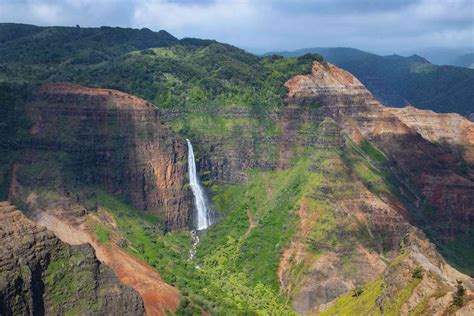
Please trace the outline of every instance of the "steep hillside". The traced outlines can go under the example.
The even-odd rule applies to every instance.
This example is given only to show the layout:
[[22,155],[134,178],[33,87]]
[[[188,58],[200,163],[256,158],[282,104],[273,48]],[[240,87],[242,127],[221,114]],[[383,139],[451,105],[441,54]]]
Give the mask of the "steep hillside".
[[[383,152],[379,159],[381,175],[387,180],[394,176],[395,193],[406,203],[412,221],[416,222],[439,239],[440,246],[450,241],[462,240],[466,243],[463,251],[458,251],[458,255],[463,256],[473,251],[470,241],[470,226],[472,225],[473,207],[471,196],[473,188],[472,160],[473,140],[472,142],[473,124],[460,116],[442,115],[409,108],[402,110],[385,108],[376,101],[357,79],[333,66],[326,69],[321,65],[315,65],[312,76],[297,76],[288,82],[290,103],[321,105],[320,109],[327,111],[353,140],[370,150],[370,146],[364,143],[364,138]],[[444,123],[451,120],[451,128],[440,129],[436,123],[441,117]],[[439,223],[438,217],[450,217],[450,223]],[[410,121],[409,117],[416,118],[416,122]],[[377,192],[379,189],[368,187]],[[468,255],[464,259],[471,260]]]
[[[213,41],[187,38],[165,44],[157,42],[148,49],[142,49],[144,45],[137,45],[109,52],[130,34],[130,42],[140,42],[140,35],[143,31],[115,28],[108,30],[118,35],[100,37],[92,42],[106,52],[106,58],[100,59],[88,55],[89,46],[87,42],[69,49],[57,44],[61,60],[53,62],[45,60],[32,61],[24,60],[15,61],[16,56],[21,55],[21,50],[15,46],[0,43],[0,49],[12,56],[0,61],[0,82],[11,84],[21,84],[26,83],[34,85],[63,82],[116,89],[136,95],[157,104],[162,108],[203,107],[201,106],[220,107],[224,103],[237,102],[249,104],[250,97],[259,96],[252,101],[254,107],[283,105],[284,90],[281,85],[292,75],[309,71],[311,61],[320,57],[314,55],[302,57],[290,62],[284,61],[276,62],[276,58],[260,58],[233,46]],[[48,54],[49,50],[48,40],[68,43],[68,39],[53,35],[57,32],[65,32],[73,37],[80,37],[83,32],[101,31],[98,29],[51,28],[52,37],[34,39],[29,36],[21,37],[27,47],[38,45]],[[71,61],[77,54],[84,55],[81,63]],[[43,52],[32,56],[44,56]],[[110,43],[115,38],[117,43]],[[161,34],[152,32],[153,36]]]
[[[186,38],[179,40],[164,31],[156,32],[145,29],[59,27],[42,27],[9,23],[0,25],[0,82],[31,82],[35,83],[56,82],[66,82],[118,89],[138,96],[166,107],[179,107],[206,103],[223,102],[229,94],[244,97],[257,92],[265,96],[269,86],[276,88],[273,76],[268,79],[265,65],[271,58],[259,58],[235,47],[213,41]],[[436,66],[416,55],[410,57],[392,56],[380,56],[349,48],[313,48],[290,52],[276,53],[286,56],[302,56],[309,53],[323,55],[327,60],[356,75],[383,104],[390,106],[412,105],[422,109],[429,109],[439,112],[456,112],[468,117],[474,107],[471,87],[474,83],[474,74],[473,70],[450,66]]]
[[139,294],[130,288],[120,284],[113,272],[98,261],[90,245],[69,246],[61,242],[49,231],[26,218],[22,213],[6,202],[0,202],[0,314],[5,315],[35,315],[46,314],[51,315],[68,314],[101,314],[142,315],[146,314]]
[[[417,128],[428,136],[423,138],[375,100],[356,78],[335,67],[316,63],[311,76],[297,76],[285,84],[289,89],[289,106],[273,116],[280,132],[267,147],[258,147],[274,159],[281,171],[249,172],[246,184],[224,189],[212,184],[210,189],[217,193],[214,199],[217,208],[225,211],[226,217],[203,237],[197,253],[200,268],[209,274],[216,273],[229,287],[245,296],[243,288],[247,287],[269,291],[283,288],[292,300],[296,311],[303,312],[324,308],[324,304],[365,282],[374,281],[384,271],[402,261],[404,268],[398,273],[411,274],[417,265],[425,265],[424,259],[406,262],[403,256],[405,234],[415,234],[422,244],[427,239],[409,223],[425,228],[452,261],[469,270],[472,247],[469,229],[472,225],[472,164],[464,162],[472,151],[472,124],[459,116],[450,118],[458,121],[444,130],[445,148],[434,144],[429,128],[422,124]],[[397,313],[404,306],[411,293],[408,287],[411,279],[405,278],[403,282],[376,295],[387,296],[400,301],[385,300],[377,309],[387,308]],[[422,291],[426,301],[437,287],[446,291],[436,310],[450,309],[450,296],[454,290],[455,278],[451,277],[448,284],[442,283]],[[239,112],[240,121],[229,125],[230,133],[221,134],[223,144],[232,143],[232,134],[254,130],[248,119]],[[205,152],[210,138],[203,129],[195,138]],[[240,141],[233,146],[250,153],[256,143]],[[430,245],[434,254],[429,263],[442,268],[445,264]],[[469,135],[460,145],[468,150],[459,149],[455,135]],[[432,212],[451,219],[452,223],[440,222]],[[419,250],[416,245],[406,252],[417,258]],[[447,272],[438,272],[431,277],[444,279]],[[230,112],[221,115],[224,121],[232,122]],[[449,201],[453,203],[431,205],[429,201]],[[438,183],[428,179],[434,176],[444,177]],[[256,302],[248,302],[247,308],[259,308]],[[399,292],[407,297],[396,298],[393,294]],[[424,112],[420,117],[438,115]],[[200,132],[190,121],[189,128]],[[279,277],[277,284],[274,278],[275,272]],[[444,184],[432,190],[437,183]],[[274,265],[280,256],[280,265]],[[419,161],[428,162],[420,167]]]
[[[187,185],[185,140],[175,135],[164,123],[160,111],[146,101],[115,90],[97,89],[74,85],[57,84],[42,86],[15,98],[15,92],[22,91],[23,86],[6,86],[3,100],[7,115],[2,122],[4,126],[2,148],[6,154],[2,160],[2,180],[6,197],[15,204],[22,206],[26,214],[55,233],[64,242],[75,245],[90,243],[94,248],[99,260],[114,271],[121,282],[134,288],[142,296],[147,315],[165,315],[166,311],[175,311],[179,304],[179,291],[164,282],[157,271],[121,248],[127,249],[136,254],[142,245],[129,243],[122,237],[108,243],[109,234],[98,216],[106,203],[99,198],[104,195],[112,194],[127,202],[127,208],[136,208],[135,215],[141,223],[151,223],[149,228],[153,235],[161,235],[170,230],[182,230],[192,226],[192,200]],[[126,228],[133,222],[132,218],[126,217]]]
[[428,109],[438,112],[456,112],[466,116],[474,111],[473,93],[471,88],[474,84],[474,70],[450,66],[439,66],[433,65],[423,58],[416,55],[409,57],[404,57],[396,55],[388,56],[381,56],[350,48],[310,48],[289,52],[274,53],[284,56],[300,56],[307,53],[320,54],[328,61],[354,74],[374,95],[381,102],[388,106],[401,106],[412,105],[421,109]]

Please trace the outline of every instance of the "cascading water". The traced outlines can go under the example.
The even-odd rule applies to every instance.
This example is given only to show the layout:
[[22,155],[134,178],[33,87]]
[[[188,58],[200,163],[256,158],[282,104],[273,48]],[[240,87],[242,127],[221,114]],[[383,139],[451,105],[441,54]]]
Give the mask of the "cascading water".
[[189,181],[194,197],[194,202],[197,212],[196,216],[195,229],[198,231],[206,229],[212,224],[210,214],[210,210],[208,205],[208,201],[204,191],[200,183],[198,176],[196,172],[196,168],[194,154],[192,145],[188,138],[186,140],[188,148],[188,161]]
[[[186,140],[188,148],[188,163],[189,181],[194,197],[194,203],[197,211],[195,225],[195,230],[191,230],[192,242],[191,247],[189,253],[189,260],[193,260],[196,252],[197,245],[199,242],[199,237],[196,231],[204,230],[208,228],[212,223],[211,219],[209,206],[207,198],[203,189],[201,185],[196,171],[196,167],[193,149],[191,142],[187,138]],[[196,268],[200,268],[197,265]]]

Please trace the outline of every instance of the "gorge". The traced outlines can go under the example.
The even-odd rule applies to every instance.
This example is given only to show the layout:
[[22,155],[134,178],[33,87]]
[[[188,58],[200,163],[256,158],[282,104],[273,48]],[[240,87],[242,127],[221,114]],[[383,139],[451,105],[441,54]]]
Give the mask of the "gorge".
[[[254,315],[470,315],[474,310],[474,199],[474,123],[457,114],[441,114],[411,107],[393,108],[382,105],[356,77],[315,55],[284,58],[276,56],[256,57],[228,44],[196,39],[179,40],[166,33],[138,30],[49,28],[42,41],[23,32],[18,42],[0,45],[12,60],[30,40],[38,45],[55,34],[76,34],[73,43],[93,42],[93,50],[70,45],[65,53],[58,49],[57,64],[47,62],[49,55],[29,61],[0,64],[3,69],[22,78],[0,83],[0,193],[5,201],[0,203],[0,314],[41,314]],[[104,31],[107,39],[121,39],[117,47],[108,42],[105,49],[97,39]],[[137,45],[135,35],[149,39],[149,46]]]

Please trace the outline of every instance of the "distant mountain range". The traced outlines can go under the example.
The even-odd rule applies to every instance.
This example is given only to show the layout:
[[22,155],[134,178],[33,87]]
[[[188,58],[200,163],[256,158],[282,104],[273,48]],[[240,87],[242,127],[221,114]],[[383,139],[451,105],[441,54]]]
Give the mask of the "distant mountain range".
[[265,55],[299,56],[309,53],[320,54],[328,61],[352,73],[384,104],[397,107],[409,104],[421,109],[429,109],[439,112],[456,112],[467,116],[474,111],[474,70],[452,66],[440,66],[434,65],[421,56],[415,55],[404,57],[398,55],[382,56],[351,48],[328,48],[316,47],[290,51],[269,53]]
[[474,53],[469,53],[471,54],[467,54],[459,56],[453,61],[453,65],[474,69]]
[[472,68],[474,61],[474,47],[447,48],[439,47],[432,47],[428,48],[403,52],[402,55],[406,56],[414,54],[417,54],[426,58],[432,63],[436,65],[448,65]]

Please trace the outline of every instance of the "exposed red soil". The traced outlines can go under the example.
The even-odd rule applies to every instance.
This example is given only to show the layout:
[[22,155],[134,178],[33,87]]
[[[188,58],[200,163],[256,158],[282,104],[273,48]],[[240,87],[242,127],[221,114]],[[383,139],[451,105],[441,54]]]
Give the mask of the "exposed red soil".
[[178,290],[162,280],[158,272],[148,265],[129,254],[115,245],[105,246],[97,242],[84,224],[79,227],[74,227],[54,216],[46,213],[40,213],[36,215],[38,223],[46,227],[50,230],[54,232],[56,236],[66,243],[74,245],[85,243],[90,243],[95,249],[97,258],[112,269],[113,269],[120,281],[126,285],[130,286],[139,292],[144,301],[146,312],[148,316],[165,315],[165,310],[176,311],[180,300],[180,294]]
[[97,250],[99,247],[102,253],[99,259],[114,270],[121,282],[134,288],[138,291],[143,298],[147,315],[165,315],[165,309],[175,312],[179,304],[179,291],[175,288],[163,282],[158,272],[146,264],[129,254],[125,252],[116,246],[107,247],[96,244],[92,246]]

